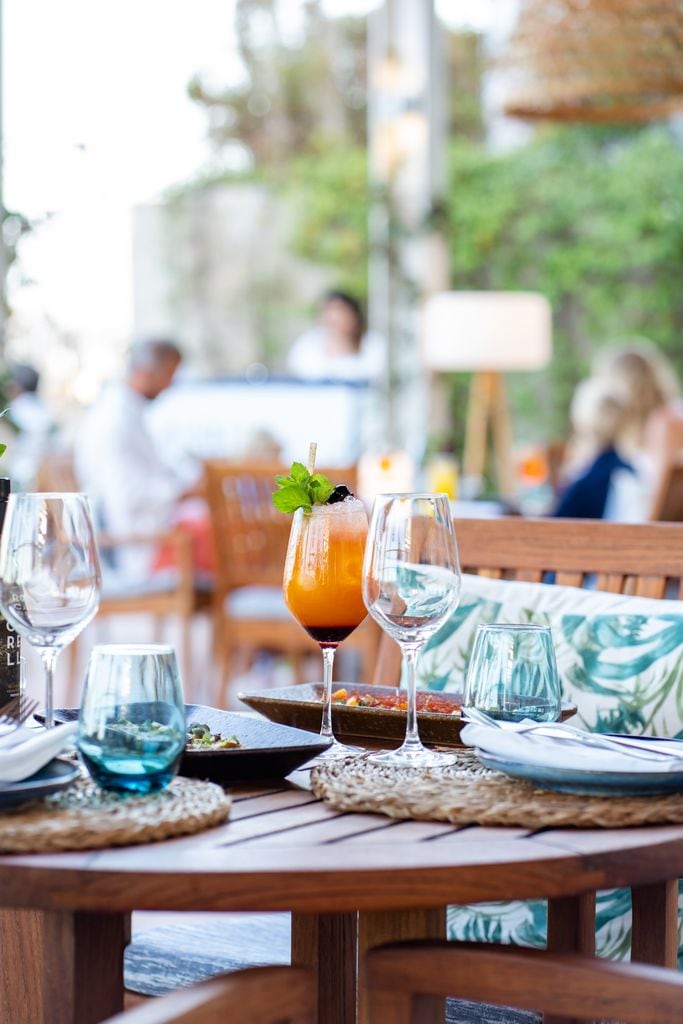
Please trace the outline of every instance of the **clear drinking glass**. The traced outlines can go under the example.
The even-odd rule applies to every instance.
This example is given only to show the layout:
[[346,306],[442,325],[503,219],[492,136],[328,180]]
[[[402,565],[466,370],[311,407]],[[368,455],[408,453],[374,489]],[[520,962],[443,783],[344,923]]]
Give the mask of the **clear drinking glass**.
[[456,538],[447,494],[397,494],[377,496],[373,510],[363,569],[363,594],[368,611],[379,624],[401,647],[408,694],[406,738],[398,750],[370,756],[374,762],[421,767],[452,763],[452,756],[427,750],[419,739],[416,703],[416,664],[421,648],[449,617],[458,605],[461,579]]
[[39,650],[45,667],[46,683],[45,721],[48,729],[54,725],[53,700],[53,674],[57,658],[61,650],[75,639],[96,614],[99,605],[101,577],[94,531],[87,496],[76,493],[22,493],[10,496],[0,547],[0,607],[7,621],[33,646]]
[[320,647],[323,655],[323,671],[324,687],[321,735],[333,742],[321,757],[334,758],[357,752],[357,748],[345,746],[334,738],[331,719],[333,662],[337,646],[363,621],[367,614],[362,595],[362,569],[367,530],[367,516],[362,502],[350,496],[340,503],[313,506],[310,510],[300,509],[295,512],[290,534],[283,581],[283,590],[286,604],[292,614]]
[[144,793],[164,788],[176,773],[186,742],[185,708],[182,688],[174,647],[167,645],[120,644],[93,646],[89,661],[79,718],[78,748],[82,759],[95,782],[103,788]]
[[543,722],[555,721],[561,716],[561,690],[550,627],[534,625],[483,624],[478,626],[473,650],[468,668],[463,699],[463,715],[470,706],[496,719],[516,722],[527,719]]

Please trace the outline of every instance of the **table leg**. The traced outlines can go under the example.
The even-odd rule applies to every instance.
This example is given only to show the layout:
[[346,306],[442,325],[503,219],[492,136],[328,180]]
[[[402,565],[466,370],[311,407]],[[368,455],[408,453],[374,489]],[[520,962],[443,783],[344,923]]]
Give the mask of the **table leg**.
[[[358,958],[359,962],[358,1011],[358,1024],[369,1024],[367,995],[363,975],[363,956],[366,951],[374,947],[395,941],[417,939],[446,939],[446,908],[435,909],[393,912],[388,911],[374,912],[360,912],[359,917]],[[441,997],[422,1001],[420,1020],[421,1024],[443,1024],[445,1017],[445,1002]]]
[[[555,953],[577,952],[592,956],[595,952],[595,892],[572,897],[559,897],[548,900],[548,926],[547,949]],[[544,1024],[580,1024],[573,1018],[560,1017],[554,1014],[544,1014]]]
[[632,888],[632,937],[631,960],[673,968],[677,968],[678,950],[678,880],[664,882]]
[[0,986],[0,1024],[96,1024],[123,1009],[123,951],[130,937],[130,915],[57,912],[41,912],[29,910],[2,910],[0,914],[1,981]]
[[318,975],[318,1021],[322,1024],[356,1024],[357,967],[358,955],[358,926],[356,913],[323,914],[292,913],[292,964],[313,970]]

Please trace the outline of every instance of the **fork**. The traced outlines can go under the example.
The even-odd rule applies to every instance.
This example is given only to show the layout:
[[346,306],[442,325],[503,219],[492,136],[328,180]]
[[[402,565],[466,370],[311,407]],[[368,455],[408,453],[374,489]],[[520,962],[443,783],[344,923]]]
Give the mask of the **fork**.
[[16,717],[16,713],[20,710],[21,702],[21,696],[17,696],[11,700],[0,708],[0,726],[13,723]]
[[594,734],[559,723],[503,723],[477,708],[469,708],[462,712],[465,718],[477,723],[505,730],[506,726],[513,725],[507,730],[518,734],[533,733],[597,748],[621,753],[630,752],[634,758],[655,762],[683,760],[683,755],[654,749],[645,743],[639,744],[637,740],[625,739]]
[[9,728],[0,735],[0,746],[4,745],[4,741],[10,736],[14,736],[15,732],[29,719],[38,706],[38,701],[34,699],[23,699],[18,697],[0,709],[0,726],[9,726]]

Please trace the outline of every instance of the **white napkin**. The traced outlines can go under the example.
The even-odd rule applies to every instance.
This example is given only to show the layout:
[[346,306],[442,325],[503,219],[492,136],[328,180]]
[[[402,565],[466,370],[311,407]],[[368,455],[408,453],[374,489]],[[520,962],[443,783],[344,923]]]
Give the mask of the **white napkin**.
[[78,729],[78,722],[74,721],[49,730],[17,729],[17,743],[8,747],[9,736],[0,750],[0,783],[11,783],[24,780],[33,775],[60,753],[73,746],[75,733]]
[[601,772],[655,773],[670,772],[683,773],[683,760],[680,756],[681,744],[663,740],[649,741],[648,747],[668,753],[678,752],[678,758],[669,760],[662,758],[647,760],[624,752],[601,749],[580,742],[580,738],[570,740],[550,737],[546,734],[514,732],[514,729],[490,727],[472,723],[466,725],[461,732],[462,741],[482,751],[511,762],[542,767]]

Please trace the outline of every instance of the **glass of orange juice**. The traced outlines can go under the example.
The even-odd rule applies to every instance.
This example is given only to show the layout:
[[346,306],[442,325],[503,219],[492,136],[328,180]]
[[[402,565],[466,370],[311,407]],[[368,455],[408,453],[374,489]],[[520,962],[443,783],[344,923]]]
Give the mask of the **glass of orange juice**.
[[323,505],[314,505],[309,509],[300,508],[295,512],[290,534],[283,583],[285,601],[291,613],[321,648],[323,656],[323,709],[321,735],[331,740],[332,744],[322,756],[326,758],[337,758],[357,751],[335,740],[332,727],[332,684],[334,657],[338,645],[363,621],[367,613],[362,594],[362,568],[368,525],[364,503],[349,495],[345,500]]

